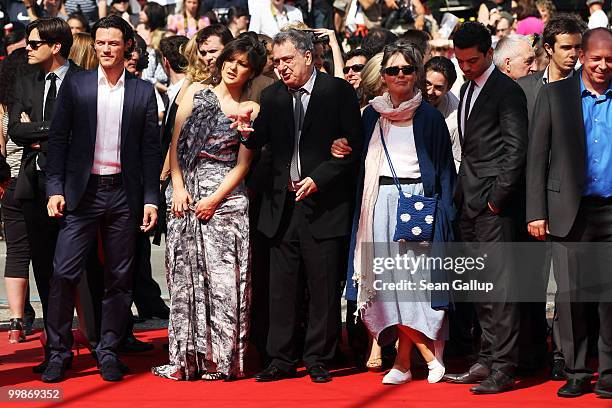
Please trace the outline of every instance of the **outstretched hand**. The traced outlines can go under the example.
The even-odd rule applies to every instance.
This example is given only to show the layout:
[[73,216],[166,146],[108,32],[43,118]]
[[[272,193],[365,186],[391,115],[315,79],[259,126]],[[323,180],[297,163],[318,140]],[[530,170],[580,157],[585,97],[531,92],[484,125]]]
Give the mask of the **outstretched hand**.
[[230,119],[234,121],[230,126],[231,129],[235,129],[239,131],[245,139],[250,133],[254,131],[253,127],[252,129],[251,116],[254,109],[250,108],[243,113],[234,114],[228,115],[229,120]]

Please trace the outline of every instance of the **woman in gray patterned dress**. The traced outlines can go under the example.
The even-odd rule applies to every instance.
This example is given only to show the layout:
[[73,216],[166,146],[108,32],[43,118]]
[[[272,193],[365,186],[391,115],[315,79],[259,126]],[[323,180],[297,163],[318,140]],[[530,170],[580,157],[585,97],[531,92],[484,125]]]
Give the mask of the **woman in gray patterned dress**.
[[260,73],[266,60],[265,48],[257,40],[256,36],[244,34],[227,44],[215,64],[222,80],[213,88],[196,83],[189,88],[179,108],[170,153],[172,187],[167,194],[171,201],[166,246],[166,266],[168,286],[170,292],[169,349],[169,364],[152,368],[153,374],[175,380],[192,379],[201,375],[205,381],[241,377],[248,335],[250,299],[248,201],[243,180],[249,168],[252,156],[248,149],[241,146],[239,132],[230,126],[232,122],[227,116],[248,112],[258,113],[259,106],[253,102],[239,102],[243,89],[253,77]]

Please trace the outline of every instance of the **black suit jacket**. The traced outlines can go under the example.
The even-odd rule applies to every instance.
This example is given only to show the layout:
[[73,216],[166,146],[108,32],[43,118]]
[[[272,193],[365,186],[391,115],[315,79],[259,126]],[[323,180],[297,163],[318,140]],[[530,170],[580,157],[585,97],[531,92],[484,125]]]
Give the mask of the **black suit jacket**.
[[[15,144],[24,148],[20,170],[15,189],[15,199],[32,199],[36,197],[37,175],[37,161],[41,170],[45,172],[47,149],[47,144],[51,121],[43,121],[43,109],[45,78],[45,72],[41,70],[18,78],[14,90],[15,101],[10,110],[8,132],[9,136]],[[60,88],[67,82],[72,74],[83,69],[70,61],[70,66]],[[32,121],[28,123],[21,123],[21,112],[26,112]],[[40,149],[33,149],[29,147],[34,143],[40,144]],[[42,190],[45,186],[37,186]]]
[[[462,157],[455,194],[455,202],[465,216],[472,218],[481,213],[487,206],[487,202],[491,202],[495,207],[502,210],[519,207],[524,208],[524,167],[526,158],[528,131],[527,109],[525,95],[518,84],[495,68],[475,101],[463,134]],[[461,101],[458,113],[459,124],[463,113],[461,108],[468,82],[461,87]]]
[[539,71],[532,74],[518,79],[517,81],[523,90],[525,94],[527,102],[528,116],[530,120],[533,116],[533,111],[538,94],[540,90],[544,85],[542,81],[544,71]]
[[[350,233],[355,187],[356,169],[362,145],[363,135],[358,101],[354,89],[346,81],[318,72],[305,116],[300,139],[301,178],[312,177],[319,191],[306,198],[304,203],[313,236],[318,239],[324,239],[345,236]],[[271,181],[263,193],[258,229],[270,239],[277,234],[283,213],[289,179],[289,170],[294,144],[293,99],[283,82],[277,81],[262,92],[260,113],[254,124],[254,132],[244,144],[249,148],[260,148],[268,143],[271,157]],[[333,140],[342,137],[347,138],[354,152],[342,160],[334,158],[330,151]]]
[[535,104],[534,113],[535,120],[530,124],[530,137],[527,164],[527,222],[544,219],[548,220],[550,234],[559,237],[566,237],[573,225],[578,211],[586,178],[586,136],[584,127],[580,89],[580,73],[578,72],[571,78],[554,82],[546,85],[542,88]]
[[[49,137],[47,173],[47,195],[61,195],[65,197],[67,209],[71,211],[77,207],[85,191],[90,177],[93,164],[96,137],[97,111],[98,70],[77,72],[61,87],[56,104],[56,110],[50,130]],[[136,217],[142,213],[144,204],[158,205],[159,196],[160,152],[160,133],[158,125],[157,106],[153,85],[126,72],[121,128],[121,173],[130,209]]]

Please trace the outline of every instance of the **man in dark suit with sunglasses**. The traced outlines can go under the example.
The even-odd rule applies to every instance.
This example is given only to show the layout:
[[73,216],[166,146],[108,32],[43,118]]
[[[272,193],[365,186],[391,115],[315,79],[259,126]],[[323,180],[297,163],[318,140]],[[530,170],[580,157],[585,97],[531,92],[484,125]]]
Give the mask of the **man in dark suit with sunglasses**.
[[483,249],[489,251],[483,280],[494,283],[495,290],[490,293],[478,293],[479,299],[475,305],[479,322],[482,328],[481,345],[478,361],[466,373],[445,375],[446,380],[457,383],[481,383],[470,390],[477,394],[491,394],[506,391],[513,387],[515,371],[518,363],[518,350],[519,308],[510,299],[514,272],[512,255],[503,243],[518,240],[517,228],[524,228],[524,170],[527,146],[527,109],[525,95],[518,84],[495,68],[492,62],[491,34],[481,23],[467,22],[454,35],[455,52],[459,65],[468,81],[462,86],[458,117],[460,136],[462,143],[462,157],[455,194],[461,240],[468,243],[469,256],[483,256]]
[[[34,275],[43,311],[43,320],[47,322],[47,312],[50,280],[53,272],[53,259],[59,226],[57,220],[48,218],[46,207],[47,198],[46,189],[47,146],[50,127],[56,108],[56,97],[59,91],[74,73],[81,69],[67,60],[73,40],[70,28],[66,22],[59,18],[37,19],[27,27],[27,41],[28,63],[40,67],[39,71],[17,79],[14,94],[16,99],[10,110],[8,133],[13,142],[24,148],[21,165],[15,188],[14,197],[20,201],[25,221]],[[44,363],[34,370],[39,371],[44,368]],[[45,348],[45,363],[49,357]]]

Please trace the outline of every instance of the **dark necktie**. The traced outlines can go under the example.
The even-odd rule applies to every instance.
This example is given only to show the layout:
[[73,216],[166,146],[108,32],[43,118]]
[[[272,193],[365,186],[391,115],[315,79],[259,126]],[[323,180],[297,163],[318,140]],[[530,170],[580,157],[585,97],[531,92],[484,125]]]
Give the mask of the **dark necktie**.
[[294,138],[294,146],[290,169],[290,177],[292,181],[300,181],[299,160],[299,147],[300,133],[305,114],[301,98],[302,94],[306,92],[303,88],[298,90],[290,90],[293,96],[295,102],[294,105],[294,127],[295,131]]
[[44,113],[43,120],[46,121],[51,121],[54,110],[54,106],[57,94],[56,80],[59,79],[55,73],[50,73],[46,76],[46,80],[50,81],[50,84],[45,101]]
[[468,90],[466,100],[466,102],[464,106],[464,122],[462,134],[464,134],[463,135],[464,140],[466,135],[465,135],[467,127],[468,119],[470,111],[471,100],[474,92],[475,85],[474,81],[470,81],[468,85]]

